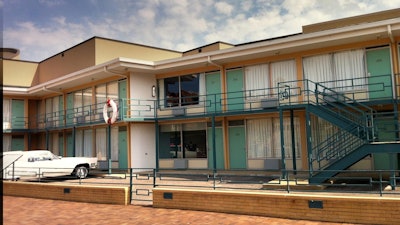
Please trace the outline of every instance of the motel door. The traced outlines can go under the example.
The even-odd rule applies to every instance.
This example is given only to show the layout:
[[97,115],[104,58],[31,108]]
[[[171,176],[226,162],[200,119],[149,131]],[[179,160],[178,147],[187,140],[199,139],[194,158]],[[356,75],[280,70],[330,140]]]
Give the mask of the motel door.
[[221,90],[221,82],[220,77],[221,77],[219,72],[216,72],[212,73],[206,74],[206,90],[207,96],[205,105],[206,105],[207,112],[211,113],[213,112],[217,112],[221,111],[221,94],[220,96]]
[[11,144],[11,149],[12,151],[17,150],[17,151],[20,150],[25,150],[25,148],[24,135],[12,135]]
[[66,134],[66,148],[67,150],[66,155],[67,157],[71,157],[75,156],[74,147],[75,144],[74,141],[73,133],[71,132],[70,132]]
[[120,128],[119,126],[118,139],[118,156],[119,168],[122,169],[127,169],[128,167],[128,156],[127,151],[128,147],[127,142],[127,127],[123,126],[121,126]]
[[[230,165],[230,169],[246,169],[247,167],[246,141],[245,134],[245,129],[244,125],[237,125],[232,124],[233,126],[230,125],[228,129],[229,141],[229,153]],[[244,121],[230,121],[230,123],[242,122]]]
[[243,110],[244,108],[243,83],[244,85],[243,78],[243,70],[241,69],[237,69],[233,70],[227,71],[227,102],[228,106],[227,107],[229,111],[234,110]]
[[382,98],[387,98],[392,96],[391,68],[390,49],[388,48],[381,48],[377,49],[371,49],[367,51],[367,68],[369,76],[368,79],[369,98],[372,100]]
[[[223,135],[222,128],[220,127],[216,127],[215,130],[215,139],[216,159],[216,168],[219,169],[224,169],[224,162],[225,162],[224,158],[223,139]],[[213,169],[214,162],[213,143],[213,139],[212,128],[208,128],[207,132],[208,136],[207,138],[208,142],[208,167],[209,169]]]
[[21,129],[25,128],[24,109],[24,100],[12,100],[12,106],[11,110],[12,116],[12,128],[15,129]]

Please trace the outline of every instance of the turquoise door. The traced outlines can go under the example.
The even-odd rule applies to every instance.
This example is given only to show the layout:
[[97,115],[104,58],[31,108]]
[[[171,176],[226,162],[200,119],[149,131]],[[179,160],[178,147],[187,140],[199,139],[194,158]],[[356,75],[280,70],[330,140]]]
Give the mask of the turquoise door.
[[236,110],[243,110],[244,108],[244,104],[243,86],[244,82],[243,81],[243,71],[242,69],[239,69],[235,70],[227,71],[227,103],[227,107],[229,111]]
[[367,50],[367,68],[369,75],[368,82],[369,98],[372,99],[388,98],[392,97],[392,86],[391,73],[391,69],[390,48],[382,48],[380,49]]
[[229,127],[229,150],[230,168],[233,169],[246,169],[246,164],[247,158],[246,153],[245,134],[245,130],[244,126],[239,126],[235,127]]
[[11,111],[12,115],[12,129],[24,129],[25,127],[24,108],[24,100],[12,100],[12,107]]
[[64,125],[64,101],[62,96],[60,96],[59,99],[59,110],[58,108],[59,114],[59,124],[57,125],[61,126]]
[[66,102],[67,100],[66,107],[66,124],[68,125],[72,125],[74,121],[74,109],[73,111],[74,105],[74,97],[73,93],[69,93],[70,94],[67,94]]
[[127,128],[123,126],[124,127],[119,127],[118,140],[118,154],[119,168],[122,169],[127,169],[128,167],[128,156],[127,133]]
[[118,102],[119,110],[119,119],[123,121],[124,115],[126,113],[124,109],[122,108],[126,102],[122,102],[124,101],[122,100],[127,98],[127,81],[125,80],[121,80],[123,81],[119,81],[118,85],[118,89],[119,103]]
[[58,147],[59,151],[59,156],[64,156],[64,138],[62,133],[60,133],[58,137],[59,139],[59,143],[58,141],[59,145]]
[[[375,119],[375,124],[377,128],[377,132],[378,140],[383,142],[388,141],[396,141],[397,139],[396,134],[396,130],[397,120],[392,117],[393,118],[387,117],[385,118],[379,118]],[[394,155],[386,153],[375,153],[374,155],[373,153],[374,165],[374,169],[381,170],[397,169],[398,167],[398,158]]]
[[221,81],[220,77],[221,77],[219,72],[214,72],[216,73],[212,73],[206,74],[206,95],[207,93],[206,101],[205,106],[206,104],[206,111],[210,113],[215,112],[220,112],[221,110],[221,94],[220,96],[221,90]]
[[[215,131],[215,140],[216,160],[216,169],[224,169],[224,164],[225,160],[224,159],[223,138],[222,128],[218,127],[218,129],[216,126]],[[208,168],[210,169],[214,169],[214,160],[213,145],[213,141],[212,128],[208,128],[207,134],[208,134],[207,140],[208,142]]]
[[24,150],[25,148],[24,136],[22,135],[13,135],[11,141],[11,149],[12,151],[17,150]]
[[66,156],[69,157],[73,157],[74,155],[74,140],[73,135],[72,133],[68,133],[66,137],[66,142],[67,142],[66,144],[67,152]]

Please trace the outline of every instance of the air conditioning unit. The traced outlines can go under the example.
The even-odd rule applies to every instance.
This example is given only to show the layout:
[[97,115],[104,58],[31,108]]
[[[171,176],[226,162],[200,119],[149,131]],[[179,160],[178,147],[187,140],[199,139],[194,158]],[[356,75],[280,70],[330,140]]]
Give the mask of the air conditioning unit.
[[175,116],[184,116],[186,113],[186,109],[184,108],[176,108],[172,109],[172,115]]
[[101,170],[106,170],[109,168],[108,164],[109,166],[109,162],[107,161],[98,161],[98,168]]
[[276,108],[280,105],[279,104],[278,98],[273,98],[273,97],[271,98],[261,99],[261,107],[265,109],[268,108]]
[[281,159],[265,159],[264,162],[264,169],[267,170],[280,170],[281,168]]
[[174,169],[187,169],[188,167],[188,160],[186,159],[175,159],[174,162]]
[[345,97],[343,93],[324,93],[324,94],[323,98],[325,102],[343,102],[345,101]]

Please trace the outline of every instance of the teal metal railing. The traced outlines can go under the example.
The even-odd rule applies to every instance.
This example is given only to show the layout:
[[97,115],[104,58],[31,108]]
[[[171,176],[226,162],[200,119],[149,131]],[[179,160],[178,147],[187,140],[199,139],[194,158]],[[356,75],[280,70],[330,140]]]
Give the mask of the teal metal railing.
[[[319,106],[325,106],[321,109],[342,118],[350,119],[356,123],[365,124],[361,119],[371,119],[359,115],[369,110],[363,103],[373,100],[384,100],[393,99],[393,88],[390,82],[391,75],[377,77],[373,79],[359,78],[331,81],[316,83],[309,80],[297,80],[277,83],[276,87],[260,89],[192,96],[188,96],[180,98],[152,99],[118,99],[119,120],[130,121],[176,118],[178,116],[197,116],[243,114],[264,111],[276,111],[279,107],[283,108],[304,107],[308,104]],[[75,126],[82,126],[103,122],[103,108],[105,103],[89,105],[38,115],[29,121],[29,129],[52,129]],[[28,118],[13,118],[12,123],[19,124],[21,120],[26,126]],[[400,83],[395,86],[395,95],[399,99]],[[396,74],[396,80],[400,80],[400,75]]]

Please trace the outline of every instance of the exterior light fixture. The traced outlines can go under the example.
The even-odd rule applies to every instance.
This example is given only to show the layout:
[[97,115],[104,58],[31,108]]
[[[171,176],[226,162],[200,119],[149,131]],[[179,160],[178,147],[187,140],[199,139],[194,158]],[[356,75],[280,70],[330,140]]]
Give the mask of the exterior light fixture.
[[156,97],[156,88],[154,84],[152,87],[152,97]]

